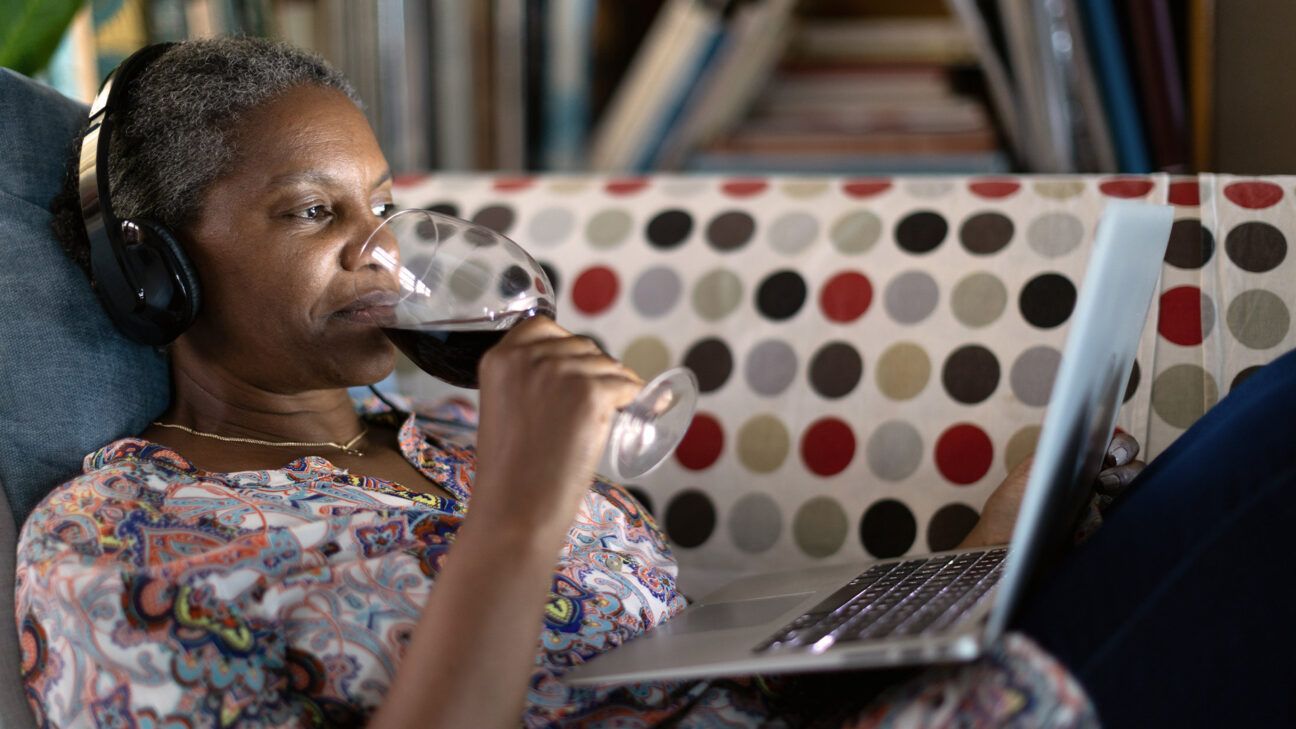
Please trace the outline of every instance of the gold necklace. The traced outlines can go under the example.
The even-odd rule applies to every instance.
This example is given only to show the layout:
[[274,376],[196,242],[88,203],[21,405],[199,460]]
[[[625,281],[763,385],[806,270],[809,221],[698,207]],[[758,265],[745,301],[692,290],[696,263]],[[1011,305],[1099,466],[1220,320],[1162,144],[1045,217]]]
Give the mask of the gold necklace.
[[278,447],[330,447],[340,450],[346,454],[358,457],[364,456],[364,452],[353,448],[368,432],[368,427],[364,428],[354,437],[345,443],[327,442],[280,442],[238,437],[224,436],[212,433],[198,431],[182,425],[153,421],[153,425],[161,427],[181,430],[196,436],[210,438],[227,442],[245,443]]

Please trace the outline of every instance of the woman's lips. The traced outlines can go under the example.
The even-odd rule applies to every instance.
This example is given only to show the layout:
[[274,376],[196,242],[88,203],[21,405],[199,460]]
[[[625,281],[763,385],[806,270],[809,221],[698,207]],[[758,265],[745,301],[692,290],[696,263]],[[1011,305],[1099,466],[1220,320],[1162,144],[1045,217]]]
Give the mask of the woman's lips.
[[393,292],[379,290],[365,293],[358,296],[345,306],[332,314],[332,318],[358,323],[379,326],[389,325],[395,322],[395,305],[399,299],[399,295]]

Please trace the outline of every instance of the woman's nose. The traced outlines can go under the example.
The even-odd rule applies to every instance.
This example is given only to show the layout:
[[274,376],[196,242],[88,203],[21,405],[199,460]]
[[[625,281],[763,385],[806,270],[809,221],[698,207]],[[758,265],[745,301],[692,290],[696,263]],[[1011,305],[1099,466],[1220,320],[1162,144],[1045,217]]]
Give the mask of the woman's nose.
[[341,264],[344,269],[350,271],[359,271],[369,266],[393,272],[399,267],[399,249],[396,239],[389,226],[381,225],[386,221],[378,220],[374,226],[355,225],[348,233],[348,240],[342,251]]

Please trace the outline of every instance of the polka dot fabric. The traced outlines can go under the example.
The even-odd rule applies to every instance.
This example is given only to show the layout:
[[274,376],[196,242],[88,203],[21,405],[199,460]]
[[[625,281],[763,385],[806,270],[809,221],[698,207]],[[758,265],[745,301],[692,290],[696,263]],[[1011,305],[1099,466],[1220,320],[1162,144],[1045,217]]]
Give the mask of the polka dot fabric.
[[[446,175],[407,182],[396,189],[399,205],[447,210],[504,231],[541,261],[558,287],[559,323],[594,339],[646,378],[680,363],[697,372],[702,392],[698,415],[674,458],[632,487],[651,507],[678,547],[684,589],[695,595],[745,571],[948,549],[962,540],[989,492],[1034,447],[1100,213],[1109,198],[1131,198],[1176,203],[1176,218],[1158,301],[1140,347],[1138,370],[1118,422],[1156,454],[1253,369],[1296,344],[1290,327],[1296,287],[1286,239],[1296,230],[1295,183],[1285,178],[1054,177],[916,178],[537,177],[528,179]],[[400,370],[405,389],[431,396],[448,388],[404,364]]]

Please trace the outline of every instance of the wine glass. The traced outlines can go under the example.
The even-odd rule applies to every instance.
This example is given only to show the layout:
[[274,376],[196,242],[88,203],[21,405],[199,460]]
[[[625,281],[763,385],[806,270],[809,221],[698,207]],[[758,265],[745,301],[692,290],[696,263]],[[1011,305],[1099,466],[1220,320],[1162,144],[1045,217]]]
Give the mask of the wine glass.
[[[376,323],[393,343],[423,371],[450,384],[468,388],[479,387],[477,368],[482,356],[513,327],[531,317],[556,315],[556,296],[543,268],[515,242],[491,229],[461,219],[421,209],[405,209],[386,218],[367,239],[358,259],[362,265],[372,264],[385,275],[382,283],[356,289],[357,301],[369,302],[384,313]],[[643,476],[662,462],[684,437],[696,407],[698,388],[696,377],[687,368],[677,367],[657,375],[614,419],[598,472],[611,480],[624,482]]]

